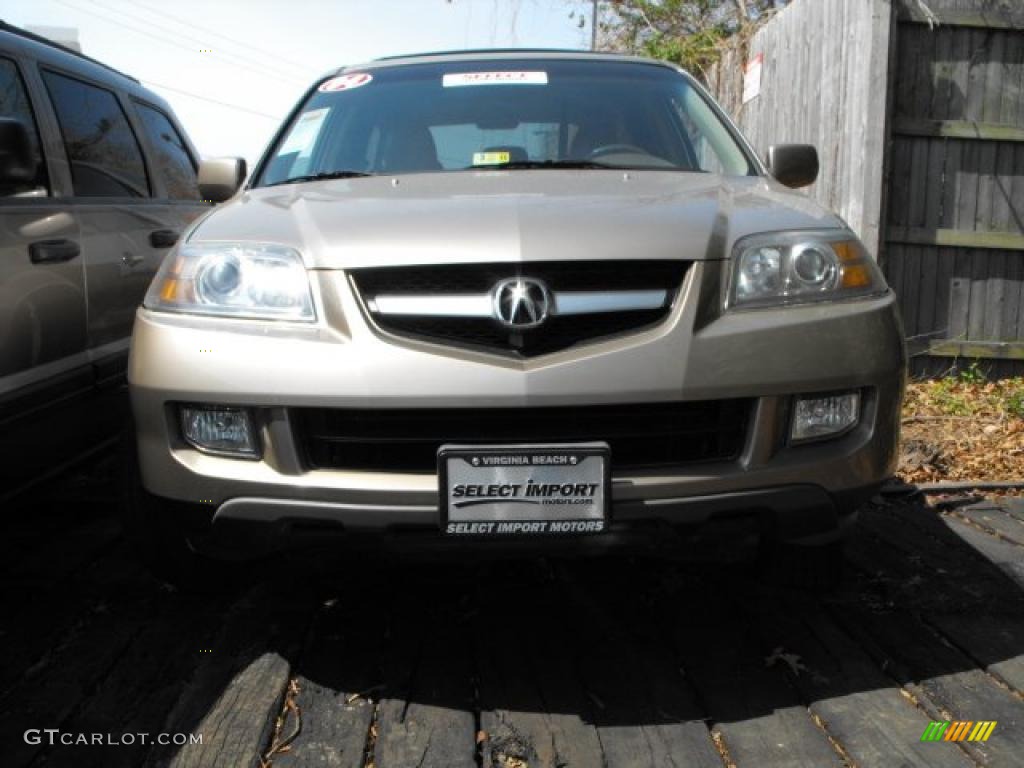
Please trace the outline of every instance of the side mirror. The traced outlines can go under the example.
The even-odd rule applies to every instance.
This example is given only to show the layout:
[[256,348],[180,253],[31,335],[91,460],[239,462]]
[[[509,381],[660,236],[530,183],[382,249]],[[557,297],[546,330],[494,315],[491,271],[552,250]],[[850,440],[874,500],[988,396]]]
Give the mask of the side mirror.
[[245,179],[247,171],[246,161],[239,157],[205,159],[200,162],[198,173],[198,186],[203,199],[217,203],[227,200],[234,195]]
[[819,162],[817,150],[813,145],[801,144],[781,144],[770,146],[767,155],[767,166],[772,176],[784,185],[793,188],[800,188],[812,184],[817,178],[819,171]]
[[34,181],[36,174],[36,164],[32,154],[31,143],[26,126],[20,121],[10,118],[0,118],[0,184],[5,186],[30,184]]

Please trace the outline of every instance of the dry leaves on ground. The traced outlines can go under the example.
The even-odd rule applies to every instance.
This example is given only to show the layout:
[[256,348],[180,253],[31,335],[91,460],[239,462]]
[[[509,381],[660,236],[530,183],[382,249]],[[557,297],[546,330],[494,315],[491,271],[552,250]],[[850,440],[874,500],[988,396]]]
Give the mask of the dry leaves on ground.
[[970,481],[1007,481],[1024,480],[1024,377],[990,382],[971,369],[957,376],[931,381],[912,382],[908,385],[903,410],[902,441],[898,476],[906,482]]

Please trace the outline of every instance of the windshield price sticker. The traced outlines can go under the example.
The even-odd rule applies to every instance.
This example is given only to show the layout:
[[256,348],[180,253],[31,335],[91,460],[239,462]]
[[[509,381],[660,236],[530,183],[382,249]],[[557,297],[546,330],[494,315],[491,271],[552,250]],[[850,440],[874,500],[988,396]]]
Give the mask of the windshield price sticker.
[[291,131],[279,151],[282,154],[299,153],[299,157],[306,158],[310,156],[317,137],[322,127],[329,110],[327,107],[303,113],[296,121]]
[[443,492],[442,526],[445,533],[452,535],[524,535],[599,533],[606,529],[608,448],[600,443],[587,445],[530,449],[521,447],[483,451],[478,448],[444,446],[439,453],[439,471]]
[[365,73],[356,73],[354,74],[348,74],[332,78],[326,81],[319,86],[318,91],[323,92],[335,92],[354,89],[365,85],[372,81],[372,75]]
[[443,75],[442,83],[443,87],[454,87],[492,85],[544,85],[548,83],[547,72],[541,71],[505,71],[498,72],[452,73]]

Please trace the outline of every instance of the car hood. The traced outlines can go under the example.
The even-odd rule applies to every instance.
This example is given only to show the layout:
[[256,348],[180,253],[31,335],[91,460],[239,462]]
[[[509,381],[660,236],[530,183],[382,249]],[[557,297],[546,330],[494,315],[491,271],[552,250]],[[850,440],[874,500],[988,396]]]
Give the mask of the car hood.
[[522,170],[436,173],[326,181],[249,189],[212,212],[189,235],[190,242],[227,241],[273,242],[297,248],[310,268],[347,269],[369,266],[444,263],[643,259],[708,260],[726,258],[735,240],[749,234],[781,230],[844,227],[843,221],[803,196],[762,177],[722,177],[711,174],[660,171]]

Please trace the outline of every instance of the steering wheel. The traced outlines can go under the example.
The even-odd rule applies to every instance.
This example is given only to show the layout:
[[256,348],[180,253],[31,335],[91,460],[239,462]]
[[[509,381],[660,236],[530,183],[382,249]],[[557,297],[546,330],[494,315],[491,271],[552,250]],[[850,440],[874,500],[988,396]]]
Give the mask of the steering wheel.
[[635,145],[623,144],[609,144],[600,146],[595,148],[589,153],[588,158],[595,159],[613,154],[631,154],[650,155],[648,151]]

